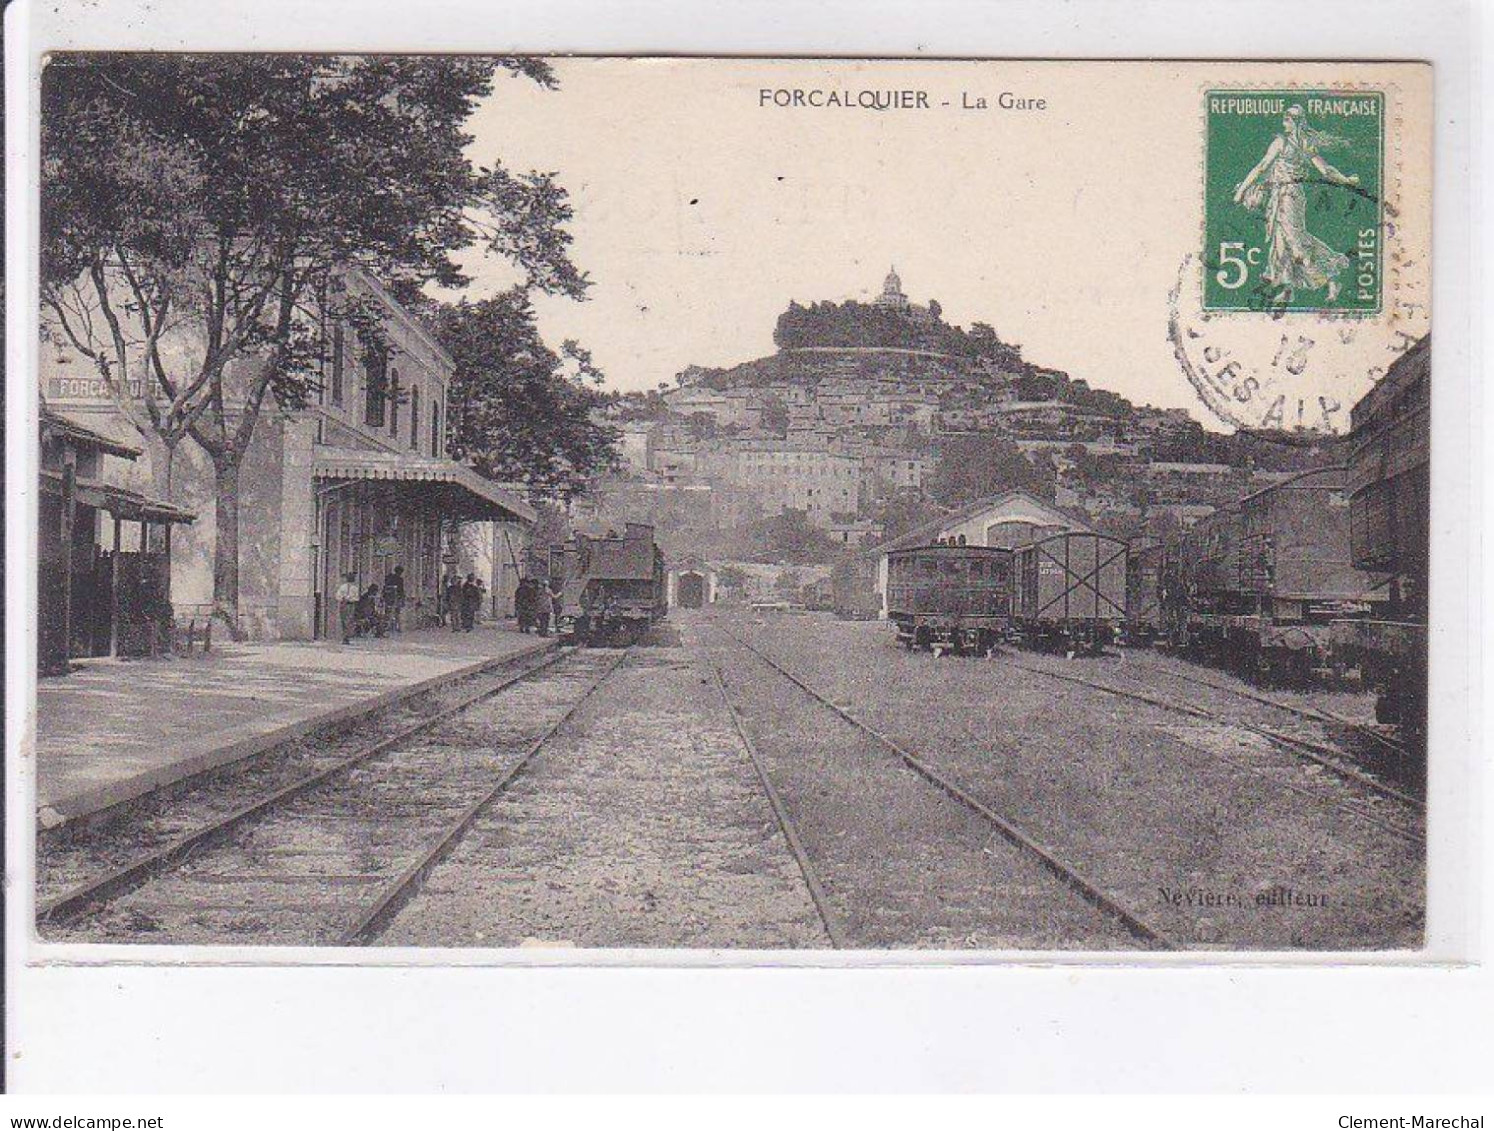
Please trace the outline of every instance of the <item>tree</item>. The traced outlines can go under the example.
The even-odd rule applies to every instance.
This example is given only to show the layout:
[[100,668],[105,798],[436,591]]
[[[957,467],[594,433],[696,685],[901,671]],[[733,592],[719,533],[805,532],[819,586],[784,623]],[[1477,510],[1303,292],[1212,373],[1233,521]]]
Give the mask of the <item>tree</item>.
[[1051,485],[1013,442],[1001,436],[990,433],[974,433],[949,437],[941,442],[935,469],[929,484],[930,493],[937,502],[946,506],[955,507],[1007,490],[1026,489],[1045,497],[1051,496]]
[[913,489],[904,489],[895,492],[880,502],[873,512],[873,518],[882,528],[881,541],[896,540],[915,528],[923,525],[946,513],[948,509],[933,504],[920,491]]
[[764,432],[781,437],[786,435],[789,425],[789,414],[787,406],[782,397],[775,393],[769,393],[762,398],[761,425]]
[[541,338],[527,290],[517,287],[492,299],[436,307],[431,316],[437,338],[457,364],[447,395],[450,420],[448,451],[455,458],[466,460],[485,477],[526,483],[533,498],[569,500],[583,491],[591,478],[619,467],[619,431],[593,418],[610,402],[598,388],[604,378],[586,349],[568,339],[557,355]]
[[[466,155],[465,121],[504,70],[553,87],[553,75],[542,61],[449,57],[116,54],[59,56],[44,71],[42,95],[42,299],[55,331],[95,366],[114,398],[138,426],[158,433],[169,453],[189,434],[212,459],[216,487],[215,612],[237,630],[239,470],[267,402],[287,412],[304,406],[317,389],[324,318],[339,270],[361,266],[404,299],[429,282],[455,288],[466,283],[451,254],[477,243],[519,265],[529,287],[580,298],[588,282],[568,259],[570,206],[552,174],[512,174],[499,164],[476,168]],[[373,313],[350,300],[345,314],[374,349],[382,344]]]
[[823,530],[811,524],[805,511],[789,509],[748,525],[739,535],[733,556],[755,562],[798,564],[826,564],[834,562],[844,548]]

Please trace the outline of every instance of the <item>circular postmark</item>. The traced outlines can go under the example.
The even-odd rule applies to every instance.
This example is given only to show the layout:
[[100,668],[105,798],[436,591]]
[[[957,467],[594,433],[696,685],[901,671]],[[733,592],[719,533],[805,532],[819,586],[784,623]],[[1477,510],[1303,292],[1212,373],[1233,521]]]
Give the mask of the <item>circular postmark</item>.
[[1199,295],[1204,264],[1191,253],[1182,263],[1168,303],[1168,334],[1180,369],[1209,413],[1228,428],[1264,433],[1283,442],[1315,442],[1325,435],[1347,432],[1351,407],[1383,376],[1390,364],[1429,331],[1427,307],[1419,294],[1398,294],[1378,315],[1353,317],[1325,313],[1265,309],[1245,312],[1207,312],[1186,297]]

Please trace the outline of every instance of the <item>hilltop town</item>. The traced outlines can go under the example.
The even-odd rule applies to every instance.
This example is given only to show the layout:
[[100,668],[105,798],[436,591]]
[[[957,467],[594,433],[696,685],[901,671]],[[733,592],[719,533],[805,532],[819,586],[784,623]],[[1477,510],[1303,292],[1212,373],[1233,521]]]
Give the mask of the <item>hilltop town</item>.
[[1208,432],[1184,410],[1133,405],[1127,398],[1031,360],[984,322],[965,329],[945,323],[938,301],[912,302],[894,267],[873,302],[790,302],[774,329],[776,353],[726,368],[687,367],[659,390],[616,397],[605,415],[622,433],[622,474],[599,483],[579,517],[605,523],[624,513],[650,515],[668,548],[755,560],[827,562],[846,550],[875,544],[979,495],[1018,486],[1085,516],[1094,526],[1130,537],[1164,534],[1195,521],[1219,504],[1324,458],[1313,437],[1286,446]]

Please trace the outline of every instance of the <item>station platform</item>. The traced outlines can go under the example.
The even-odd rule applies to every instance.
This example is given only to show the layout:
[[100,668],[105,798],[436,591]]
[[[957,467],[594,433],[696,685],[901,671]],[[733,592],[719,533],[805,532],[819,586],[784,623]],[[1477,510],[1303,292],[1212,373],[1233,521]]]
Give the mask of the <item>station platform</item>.
[[91,660],[66,676],[38,680],[36,767],[38,821],[45,828],[87,816],[199,772],[250,756],[305,733],[383,707],[436,684],[556,646],[555,638],[520,634],[509,621],[461,633],[439,627],[358,641],[344,647],[339,642],[217,643],[208,655],[152,661]]

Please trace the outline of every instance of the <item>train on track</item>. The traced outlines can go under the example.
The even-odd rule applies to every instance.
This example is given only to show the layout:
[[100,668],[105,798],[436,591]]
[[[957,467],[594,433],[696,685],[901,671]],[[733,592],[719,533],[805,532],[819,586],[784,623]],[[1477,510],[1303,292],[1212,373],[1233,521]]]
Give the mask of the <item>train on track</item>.
[[1307,470],[1216,510],[1167,545],[1148,553],[1149,576],[1136,578],[1131,591],[1136,623],[1151,620],[1159,639],[1176,648],[1203,653],[1216,663],[1251,674],[1304,683],[1316,670],[1345,665],[1332,646],[1332,624],[1337,620],[1369,618],[1386,599],[1383,576],[1357,567],[1351,556],[1347,468],[1340,465]]
[[[1425,728],[1430,508],[1429,463],[1430,341],[1425,338],[1407,351],[1353,410],[1345,463],[1305,470],[1224,506],[1174,538],[1131,543],[1096,533],[1033,531],[1029,542],[1010,551],[938,544],[889,553],[888,614],[904,644],[944,651],[983,651],[1003,640],[1091,653],[1112,641],[1185,650],[1250,676],[1295,683],[1358,669],[1362,682],[1378,691],[1378,718],[1417,733]],[[1009,553],[1010,567],[989,565]]]
[[1352,408],[1347,481],[1351,555],[1355,567],[1381,572],[1384,598],[1369,617],[1334,620],[1329,637],[1338,656],[1359,667],[1364,682],[1376,690],[1379,721],[1399,724],[1418,745],[1424,745],[1428,702],[1428,605],[1430,550],[1430,337],[1421,339],[1396,361],[1378,384]]
[[550,591],[557,593],[556,628],[561,641],[593,646],[634,644],[667,614],[665,559],[651,525],[629,522],[622,534],[611,532],[601,538],[578,533],[550,551],[548,566]]
[[1071,531],[1048,535],[1015,550],[1013,629],[1018,640],[1024,644],[1075,653],[1096,653],[1117,639],[1126,617],[1129,543],[1101,533]]
[[1064,532],[1045,536],[1015,549],[941,543],[895,551],[888,555],[888,614],[904,647],[962,654],[984,654],[1006,641],[1076,652],[1096,652],[1115,639],[1125,618],[1127,543],[1121,539],[1089,532]]
[[896,626],[898,639],[905,647],[963,654],[986,654],[1005,638],[1009,630],[1013,595],[1013,551],[1005,549],[937,544],[891,552],[888,559],[888,617]]

